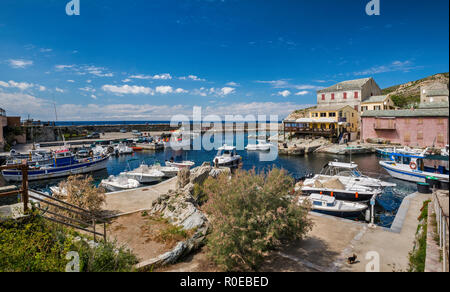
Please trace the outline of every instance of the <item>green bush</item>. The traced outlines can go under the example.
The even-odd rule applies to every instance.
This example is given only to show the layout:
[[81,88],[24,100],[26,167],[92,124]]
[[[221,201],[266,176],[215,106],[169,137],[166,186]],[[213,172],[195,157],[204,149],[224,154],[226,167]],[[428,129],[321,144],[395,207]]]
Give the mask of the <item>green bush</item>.
[[208,198],[207,194],[203,191],[203,187],[198,184],[196,184],[194,185],[193,196],[196,201],[200,206],[206,203],[208,199]]
[[134,255],[129,251],[122,248],[116,248],[113,243],[99,243],[97,247],[90,247],[85,240],[74,241],[74,237],[85,238],[83,236],[69,229],[48,222],[38,216],[34,216],[21,221],[8,221],[0,224],[0,272],[64,272],[69,261],[65,256],[71,251],[78,252],[80,257],[80,271],[85,272],[101,272],[124,271],[132,271],[134,265],[137,261]]
[[431,201],[424,201],[421,213],[418,219],[422,223],[418,225],[415,246],[414,250],[409,253],[409,272],[424,272],[425,270],[426,255],[427,239],[427,233],[428,227],[427,223],[428,213],[428,205]]
[[204,191],[208,196],[208,201],[204,207],[212,224],[212,230],[208,237],[207,245],[210,258],[222,269],[228,271],[257,271],[268,252],[281,244],[283,240],[290,240],[301,239],[312,227],[312,223],[307,218],[308,210],[294,203],[295,199],[289,195],[294,185],[294,181],[284,170],[272,169],[266,174],[257,174],[253,171],[239,171],[230,179],[227,174],[220,175],[217,179],[209,178],[204,182]]

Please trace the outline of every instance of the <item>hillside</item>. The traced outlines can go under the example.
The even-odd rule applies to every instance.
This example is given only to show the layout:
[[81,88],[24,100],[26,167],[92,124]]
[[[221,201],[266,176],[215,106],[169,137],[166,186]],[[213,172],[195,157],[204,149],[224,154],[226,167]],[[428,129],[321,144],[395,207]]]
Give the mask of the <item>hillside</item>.
[[390,87],[382,90],[384,95],[389,95],[397,106],[404,108],[416,103],[420,102],[420,87],[437,81],[442,83],[449,84],[449,73],[440,73],[422,79],[410,82],[403,84]]

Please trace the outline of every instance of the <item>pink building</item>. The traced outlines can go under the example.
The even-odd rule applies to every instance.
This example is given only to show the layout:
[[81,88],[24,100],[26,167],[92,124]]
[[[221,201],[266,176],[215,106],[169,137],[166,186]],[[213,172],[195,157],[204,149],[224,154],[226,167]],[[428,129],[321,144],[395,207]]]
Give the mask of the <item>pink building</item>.
[[425,104],[414,110],[397,110],[375,111],[367,111],[363,113],[361,124],[361,136],[364,142],[368,139],[383,139],[395,144],[399,144],[414,147],[416,146],[423,147],[431,146],[442,147],[449,144],[449,110],[448,103],[444,104]]

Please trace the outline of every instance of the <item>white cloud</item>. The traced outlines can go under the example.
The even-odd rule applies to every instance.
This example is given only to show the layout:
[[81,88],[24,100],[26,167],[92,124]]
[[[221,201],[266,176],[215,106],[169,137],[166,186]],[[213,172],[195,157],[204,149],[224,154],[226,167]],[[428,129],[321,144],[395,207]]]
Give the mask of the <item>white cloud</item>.
[[92,88],[93,87],[85,86],[87,87],[79,88],[79,89],[83,91],[92,93],[96,92],[96,89]]
[[131,82],[132,80],[128,78],[127,78],[123,80],[122,81],[122,82],[127,83]]
[[41,47],[40,52],[45,53],[51,52],[54,50],[47,48],[42,48]]
[[220,94],[225,96],[231,94],[235,92],[235,88],[229,87],[223,87],[222,89],[221,87]]
[[[184,114],[191,117],[193,108],[189,105],[175,105],[127,104],[62,104],[57,105],[58,115],[72,121],[81,120],[169,120],[175,114]],[[211,106],[203,107],[202,112],[204,116],[212,114],[225,115],[240,115],[245,116],[249,114],[258,115],[278,115],[280,119],[285,117],[293,111],[311,106],[307,105],[296,104],[289,102],[254,102],[252,103],[242,103],[222,104]],[[4,108],[10,115],[17,115],[25,117],[29,114],[35,119],[48,120],[54,119],[54,113],[48,110],[52,103],[50,100],[38,98],[28,94],[20,93],[8,93],[0,92],[0,104],[5,105]]]
[[55,69],[58,70],[62,70],[67,69],[74,68],[74,65],[55,65]]
[[109,85],[105,85],[101,87],[103,91],[110,92],[116,94],[138,94],[153,95],[154,93],[152,89],[148,87],[138,86],[133,86],[125,85],[121,86]]
[[299,92],[298,92],[294,95],[301,96],[306,95],[310,92],[308,91],[301,91]]
[[189,75],[186,77],[181,77],[178,79],[182,80],[186,80],[190,79],[188,80],[199,81],[205,81],[207,80],[197,77],[199,76],[193,75]]
[[173,92],[173,88],[170,86],[158,86],[155,91],[158,93],[165,94],[171,93]]
[[57,87],[55,89],[56,92],[62,93],[66,92],[62,89]]
[[46,90],[46,87],[41,85],[40,87],[39,85],[39,91],[43,92],[44,91]]
[[75,83],[75,81],[73,80],[67,80],[67,82],[71,83]]
[[177,88],[175,91],[175,93],[188,93],[188,91],[181,88]]
[[162,74],[157,74],[152,76],[148,75],[133,75],[128,78],[128,80],[131,79],[151,80],[149,79],[157,80],[171,80],[172,78],[172,77],[169,73],[166,73]]
[[17,88],[23,91],[24,90],[26,90],[34,86],[34,84],[25,82],[16,82],[11,80],[11,81],[8,82],[0,81],[0,86],[8,88]]
[[395,61],[391,63],[386,65],[376,66],[373,67],[359,72],[354,72],[354,75],[358,76],[362,76],[378,74],[382,73],[395,72],[401,71],[402,72],[408,72],[414,69],[417,69],[422,67],[420,66],[414,66],[413,62],[406,60],[408,61]]
[[33,61],[29,60],[19,59],[10,59],[8,61],[11,67],[16,68],[21,68],[19,69],[25,68],[29,66],[33,65]]
[[285,97],[287,97],[292,94],[291,93],[289,90],[286,90],[278,92],[278,95]]
[[91,98],[92,98],[96,100],[97,98],[97,96],[93,94],[92,93]]
[[314,85],[308,84],[291,84],[288,79],[280,79],[282,80],[264,81],[255,81],[256,83],[267,84],[271,85],[273,88],[282,89],[287,89],[306,90],[319,90],[324,88],[321,86]]
[[233,87],[237,87],[241,85],[235,82],[229,82],[225,85]]

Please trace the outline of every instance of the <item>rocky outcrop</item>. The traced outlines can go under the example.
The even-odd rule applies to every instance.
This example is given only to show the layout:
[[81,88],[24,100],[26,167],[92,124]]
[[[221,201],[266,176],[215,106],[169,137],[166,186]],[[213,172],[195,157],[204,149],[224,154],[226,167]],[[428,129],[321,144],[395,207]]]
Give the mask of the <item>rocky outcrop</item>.
[[177,189],[169,191],[168,193],[160,196],[153,204],[149,214],[161,216],[169,221],[172,225],[181,226],[187,231],[193,231],[193,235],[188,239],[182,242],[178,242],[176,246],[172,250],[157,257],[138,264],[136,269],[147,269],[151,267],[155,267],[162,266],[174,263],[180,258],[188,254],[202,245],[206,236],[209,226],[206,216],[202,213],[193,197],[194,185],[203,183],[208,177],[212,169],[210,165],[205,165],[192,170],[184,169],[178,173]]

